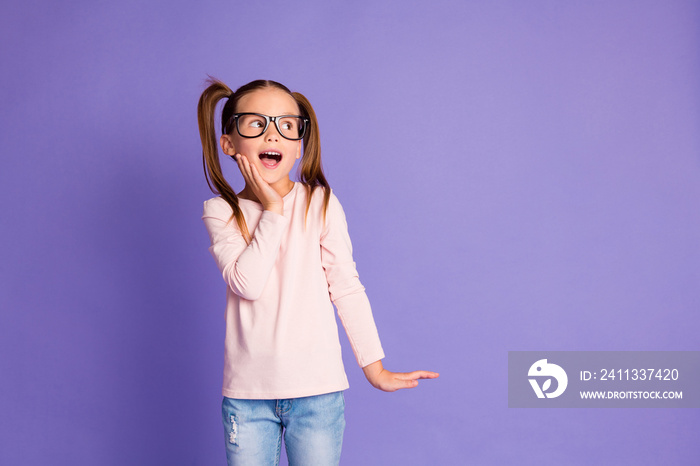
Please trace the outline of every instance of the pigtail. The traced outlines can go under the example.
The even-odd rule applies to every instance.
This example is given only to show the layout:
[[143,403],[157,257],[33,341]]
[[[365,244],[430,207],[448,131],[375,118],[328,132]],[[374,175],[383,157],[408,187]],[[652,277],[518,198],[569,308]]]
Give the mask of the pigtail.
[[[251,238],[242,212],[239,206],[238,198],[235,192],[224,178],[220,164],[218,152],[218,146],[215,127],[215,115],[216,107],[221,99],[232,97],[233,93],[230,88],[220,81],[210,78],[207,82],[211,83],[203,92],[199,100],[197,109],[198,123],[203,152],[203,165],[206,181],[212,192],[221,196],[232,208],[233,213],[231,218],[235,220],[246,242],[250,242]],[[226,113],[231,113],[233,109],[228,109]]]
[[305,184],[308,190],[308,196],[306,210],[307,215],[309,209],[313,192],[317,187],[321,187],[324,193],[323,212],[324,223],[325,221],[326,212],[329,204],[331,191],[322,169],[319,127],[315,112],[307,98],[298,92],[293,92],[292,95],[298,104],[303,116],[309,120],[308,127],[303,139],[304,152],[300,165],[300,181]]

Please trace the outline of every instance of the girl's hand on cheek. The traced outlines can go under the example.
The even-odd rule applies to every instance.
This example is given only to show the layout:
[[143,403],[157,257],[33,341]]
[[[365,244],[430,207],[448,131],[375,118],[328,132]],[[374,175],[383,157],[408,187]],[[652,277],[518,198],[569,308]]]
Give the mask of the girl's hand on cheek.
[[265,210],[269,210],[282,215],[283,213],[283,199],[262,177],[255,166],[249,162],[245,155],[236,153],[235,159],[247,185],[252,191]]

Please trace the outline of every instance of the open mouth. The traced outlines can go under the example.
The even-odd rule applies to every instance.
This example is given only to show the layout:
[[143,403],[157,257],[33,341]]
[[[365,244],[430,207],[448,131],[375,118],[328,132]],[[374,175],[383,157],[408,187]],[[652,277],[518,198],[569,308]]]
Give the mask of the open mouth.
[[263,165],[267,168],[274,168],[281,162],[282,158],[282,153],[275,151],[265,151],[260,154],[259,157]]

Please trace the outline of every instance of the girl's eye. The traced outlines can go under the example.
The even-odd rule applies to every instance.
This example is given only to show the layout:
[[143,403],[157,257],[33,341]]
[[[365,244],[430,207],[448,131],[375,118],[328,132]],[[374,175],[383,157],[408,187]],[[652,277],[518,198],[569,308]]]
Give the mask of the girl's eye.
[[283,130],[287,131],[288,130],[290,131],[295,129],[296,127],[294,120],[290,119],[285,119],[280,122],[280,126]]
[[265,124],[265,120],[255,115],[241,115],[239,122],[239,128],[250,128],[257,129],[264,128]]

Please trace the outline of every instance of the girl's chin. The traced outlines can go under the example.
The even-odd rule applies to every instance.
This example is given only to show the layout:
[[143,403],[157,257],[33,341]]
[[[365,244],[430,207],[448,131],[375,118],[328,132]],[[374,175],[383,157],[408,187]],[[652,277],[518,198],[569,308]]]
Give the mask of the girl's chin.
[[263,176],[263,180],[270,185],[274,187],[278,186],[282,187],[286,187],[292,183],[289,177],[269,176]]
[[280,178],[281,165],[279,164],[273,167],[268,167],[264,165],[257,167],[259,172],[263,178]]

